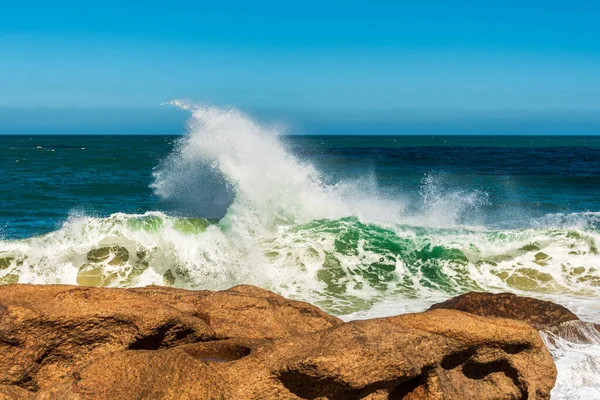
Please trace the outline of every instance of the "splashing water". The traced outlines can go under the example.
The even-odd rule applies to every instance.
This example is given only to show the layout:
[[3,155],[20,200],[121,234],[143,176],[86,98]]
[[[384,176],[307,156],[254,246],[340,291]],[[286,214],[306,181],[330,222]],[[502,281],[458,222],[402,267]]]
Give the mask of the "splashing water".
[[[221,179],[220,187],[230,188],[235,194],[234,213],[238,215],[250,213],[254,216],[252,223],[257,230],[258,226],[266,228],[287,223],[303,223],[319,218],[334,219],[362,212],[366,218],[375,217],[396,220],[395,205],[377,200],[372,197],[348,195],[361,192],[359,188],[347,182],[332,186],[323,185],[320,174],[309,164],[303,163],[286,152],[278,139],[280,132],[274,128],[264,128],[239,111],[214,108],[199,108],[177,100],[169,104],[192,111],[192,118],[189,125],[190,134],[181,141],[177,150],[155,174],[156,181],[153,186],[158,194],[164,198],[176,200],[180,193],[196,185],[204,185],[196,189],[202,191],[213,188],[205,187],[206,181],[181,181],[182,171],[201,170]],[[211,196],[221,196],[211,190]],[[380,210],[386,210],[388,214],[383,214]]]
[[[452,188],[444,175],[427,175],[422,182],[419,207],[408,207],[407,200],[384,195],[370,179],[328,183],[316,168],[289,153],[280,141],[277,127],[264,127],[236,109],[204,108],[178,101],[169,104],[191,111],[188,134],[180,140],[174,152],[154,170],[154,193],[191,218],[173,217],[157,211],[140,214],[114,214],[105,219],[73,214],[60,229],[45,235],[21,240],[0,241],[0,283],[61,283],[100,286],[136,286],[155,284],[198,289],[223,289],[242,282],[258,285],[293,298],[309,301],[348,320],[422,310],[432,303],[466,291],[508,291],[547,299],[564,304],[585,319],[600,320],[594,301],[600,294],[599,213],[556,214],[525,222],[519,229],[484,228],[481,217],[489,199],[486,192]],[[598,345],[577,345],[560,338],[550,346],[559,366],[559,384],[553,395],[562,398],[583,387],[598,390]]]
[[552,399],[569,399],[579,400],[600,398],[599,378],[600,374],[600,332],[591,324],[578,321],[570,321],[560,328],[561,332],[556,333],[544,332],[540,333],[545,344],[552,354],[558,370],[557,383],[551,394]]

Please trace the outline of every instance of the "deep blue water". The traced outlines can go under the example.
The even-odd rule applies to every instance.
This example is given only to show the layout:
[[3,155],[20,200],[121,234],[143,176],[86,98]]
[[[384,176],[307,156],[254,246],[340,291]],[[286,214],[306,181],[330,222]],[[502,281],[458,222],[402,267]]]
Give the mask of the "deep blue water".
[[[478,209],[478,218],[488,225],[517,225],[523,221],[554,213],[600,211],[600,137],[448,136],[290,136],[283,139],[289,150],[299,158],[316,166],[330,183],[355,179],[371,179],[386,196],[407,198],[408,209],[420,207],[419,197],[433,185],[436,193],[474,193],[486,199]],[[107,216],[115,212],[136,213],[158,210],[178,215],[189,213],[176,204],[165,203],[154,194],[150,186],[153,180],[152,170],[172,151],[177,136],[41,136],[0,136],[0,234],[4,239],[30,237],[57,229],[71,213],[80,213],[96,216]]]

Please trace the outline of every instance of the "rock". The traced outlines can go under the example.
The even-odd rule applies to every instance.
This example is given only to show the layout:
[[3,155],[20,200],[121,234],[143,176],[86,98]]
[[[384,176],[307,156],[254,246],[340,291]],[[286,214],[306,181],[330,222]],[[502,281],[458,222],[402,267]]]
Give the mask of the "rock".
[[27,390],[21,388],[17,386],[0,385],[0,400],[10,400],[15,399],[24,400],[33,399],[35,396],[35,394]]
[[429,310],[438,309],[450,309],[462,311],[482,316],[497,317],[512,319],[528,323],[538,330],[547,330],[560,325],[565,322],[570,321],[579,320],[579,318],[565,307],[549,301],[540,300],[528,297],[520,296],[510,293],[498,293],[470,292],[431,306]]
[[238,285],[227,290],[221,291],[191,291],[166,287],[150,287],[127,289],[130,291],[158,302],[175,305],[179,309],[199,316],[208,321],[220,338],[238,338],[273,339],[303,334],[322,330],[343,323],[340,319],[327,314],[316,307],[304,302],[289,300],[270,291],[249,285]]
[[350,322],[319,332],[269,341],[232,339],[224,341],[198,343],[151,351],[126,350],[109,354],[82,367],[72,381],[46,391],[46,398],[124,399],[146,397],[169,399],[210,399],[214,398],[265,399],[464,399],[548,399],[556,374],[552,360],[535,330],[523,323],[508,320],[484,318],[449,310],[438,310],[390,318]]
[[230,337],[247,338],[277,338],[307,333],[338,325],[341,321],[306,303],[291,301],[265,290],[241,286],[222,292],[196,291],[156,287],[133,289],[86,288],[62,285],[0,285],[0,360],[11,360],[10,364],[5,362],[0,365],[0,385],[14,385],[35,391],[64,379],[79,365],[112,352],[128,349],[151,350],[189,343],[226,339]]
[[555,383],[557,372],[551,357],[535,329],[524,323],[505,319],[480,317],[452,310],[432,310],[424,313],[403,315],[389,319],[394,323],[432,334],[434,338],[425,336],[413,343],[415,355],[424,352],[440,355],[434,362],[425,364],[413,387],[403,398],[407,400],[424,399],[549,399],[551,390]]
[[435,310],[414,314],[344,323],[305,303],[288,300],[271,292],[246,285],[219,292],[200,291],[196,292],[160,287],[121,289],[15,285],[0,288],[0,360],[12,360],[0,364],[0,398],[73,399],[119,399],[142,398],[169,399],[459,399],[548,399],[556,377],[556,369],[536,330],[524,322],[478,316],[454,310]]
[[573,313],[564,306],[551,302],[508,293],[502,293],[496,294],[490,293],[470,292],[431,306],[429,310],[438,309],[454,309],[482,316],[498,317],[512,319],[528,323],[536,329],[546,333],[545,338],[551,346],[559,338],[575,343],[600,343],[600,325],[582,321]]

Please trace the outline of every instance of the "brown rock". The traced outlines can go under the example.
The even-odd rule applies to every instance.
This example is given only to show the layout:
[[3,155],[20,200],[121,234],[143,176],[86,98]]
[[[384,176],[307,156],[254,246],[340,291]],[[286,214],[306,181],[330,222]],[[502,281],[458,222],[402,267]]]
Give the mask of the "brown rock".
[[242,285],[222,292],[189,292],[170,288],[116,289],[83,289],[61,286],[0,288],[0,303],[5,305],[0,323],[0,373],[4,386],[0,385],[0,398],[18,398],[22,394],[38,399],[359,399],[548,399],[556,377],[555,367],[536,330],[524,323],[505,319],[481,317],[453,310],[438,310],[387,318],[342,323],[307,304],[290,301],[264,290]]
[[471,292],[450,299],[441,303],[435,304],[429,309],[454,309],[482,316],[491,316],[512,319],[528,323],[536,329],[546,332],[545,338],[551,345],[557,337],[575,343],[597,343],[600,336],[600,325],[582,321],[573,313],[565,307],[555,303],[509,293],[501,293],[497,294],[489,293]]
[[17,386],[0,385],[0,400],[11,400],[15,399],[24,400],[33,399],[35,396],[35,394],[29,391],[24,389]]
[[235,338],[276,338],[312,332],[340,324],[339,320],[306,303],[291,301],[268,291],[248,286],[238,286],[222,292],[194,291],[156,287],[129,290],[125,289],[90,288],[61,285],[7,285],[0,288],[0,384],[14,385],[34,391],[65,378],[78,365],[108,353],[126,349],[151,350],[189,343]]
[[208,321],[212,329],[216,331],[220,338],[227,338],[240,337],[266,339],[278,338],[318,331],[342,323],[340,319],[326,314],[318,308],[307,303],[289,300],[272,292],[249,285],[238,285],[227,290],[221,291],[191,291],[166,287],[152,287],[128,289],[133,292],[145,296],[158,302],[170,304],[181,310],[200,316]]
[[138,351],[128,350],[109,354],[81,368],[73,381],[40,394],[41,398],[127,399],[132,398],[195,399],[223,398],[228,399],[402,399],[548,399],[556,374],[551,358],[535,330],[526,324],[515,321],[479,317],[456,311],[437,310],[429,312],[389,318],[350,322],[321,332],[271,341],[232,340],[192,344],[153,351]]
[[[556,379],[556,369],[550,355],[540,338],[536,330],[521,322],[497,318],[485,318],[451,310],[432,310],[424,313],[403,315],[391,318],[393,322],[444,337],[445,343],[441,344],[435,340],[416,342],[417,350],[444,355],[434,368],[429,370],[426,383],[418,385],[405,399],[547,399]],[[435,346],[439,346],[437,351],[431,349]],[[419,383],[424,379],[421,375]]]
[[555,303],[509,293],[499,293],[499,294],[479,292],[471,292],[450,299],[444,302],[432,305],[430,309],[451,309],[458,310],[482,316],[498,317],[512,319],[528,323],[538,330],[547,330],[553,327],[557,327],[563,323],[569,321],[580,320],[577,316],[566,308]]

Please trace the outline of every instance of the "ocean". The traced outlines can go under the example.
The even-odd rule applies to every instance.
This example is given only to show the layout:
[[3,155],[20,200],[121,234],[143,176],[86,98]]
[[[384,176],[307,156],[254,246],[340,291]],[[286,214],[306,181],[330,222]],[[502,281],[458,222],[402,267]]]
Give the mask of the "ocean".
[[[223,289],[241,283],[255,284],[294,299],[306,300],[343,319],[367,318],[425,310],[432,304],[467,291],[509,292],[550,300],[566,306],[586,321],[600,323],[600,249],[600,137],[564,136],[284,136],[278,126],[264,126],[238,110],[202,108],[178,104],[192,113],[186,136],[69,135],[0,136],[0,283],[54,283],[127,287],[154,284],[196,289]],[[600,339],[594,344],[559,343],[551,349],[560,373],[552,399],[600,398]]]

